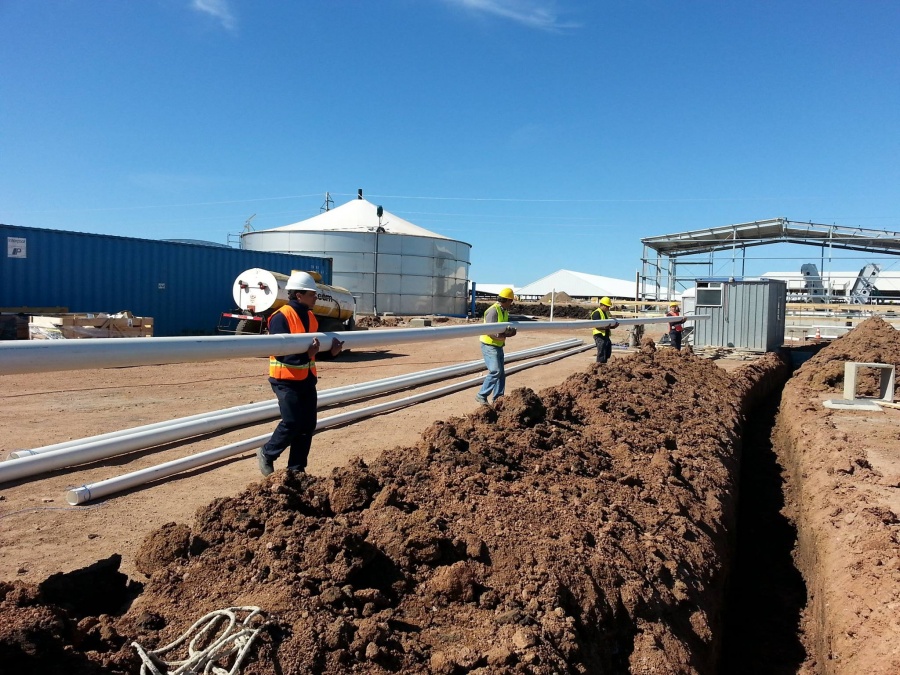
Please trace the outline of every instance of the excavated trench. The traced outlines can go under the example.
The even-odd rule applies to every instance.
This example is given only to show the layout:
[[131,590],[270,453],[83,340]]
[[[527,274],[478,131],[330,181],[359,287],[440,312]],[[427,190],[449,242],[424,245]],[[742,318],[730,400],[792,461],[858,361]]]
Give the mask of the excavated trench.
[[747,420],[744,433],[737,515],[737,536],[729,585],[726,595],[726,609],[723,636],[723,652],[719,670],[723,675],[754,675],[761,673],[784,675],[797,673],[807,655],[800,638],[800,619],[807,600],[805,583],[791,556],[797,539],[796,528],[782,512],[785,505],[784,480],[776,453],[772,446],[772,433],[781,399],[779,392],[755,408]]
[[[110,559],[92,571],[113,588],[110,606],[86,605],[63,576],[37,586],[0,582],[0,660],[24,673],[137,673],[139,662],[131,641],[150,648],[172,641],[207,611],[238,605],[259,605],[268,619],[242,671],[248,674],[331,673],[641,673],[792,672],[815,659],[815,637],[801,645],[800,628],[814,634],[805,617],[807,568],[801,576],[792,564],[804,519],[785,519],[786,499],[797,499],[778,447],[770,444],[780,392],[791,371],[787,359],[771,354],[730,373],[689,353],[660,350],[645,340],[640,352],[573,376],[561,385],[538,393],[523,388],[510,392],[500,404],[432,424],[415,447],[390,449],[369,466],[357,461],[322,478],[279,472],[238,495],[211,503],[189,524],[171,523],[147,536],[136,563],[147,578],[128,582]],[[779,419],[783,447],[799,447],[788,420]],[[821,353],[797,372],[802,376],[828,364]],[[123,610],[121,593],[138,596]],[[792,407],[791,416],[802,429],[803,417]]]

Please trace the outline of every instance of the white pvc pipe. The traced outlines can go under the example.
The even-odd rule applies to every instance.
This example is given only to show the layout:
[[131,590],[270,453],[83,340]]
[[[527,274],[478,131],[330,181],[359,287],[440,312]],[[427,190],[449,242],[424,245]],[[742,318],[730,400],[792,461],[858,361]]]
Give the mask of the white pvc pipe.
[[[259,421],[263,421],[277,416],[278,402],[269,400],[174,419],[34,448],[14,451],[8,455],[7,460],[20,459],[57,450],[81,448],[112,439],[121,439],[140,434],[149,441],[144,447],[149,447],[173,440],[168,438],[154,442],[157,438],[152,432],[196,421],[196,427],[186,426],[180,427],[184,433],[183,438]],[[362,398],[366,396],[455,376],[483,368],[483,361],[479,359],[470,362],[386,378],[365,383],[348,385],[321,391],[318,396],[318,407],[321,408],[355,398]],[[584,341],[575,338],[507,354],[506,360],[511,362],[571,347]],[[217,420],[215,425],[206,424],[210,420]],[[136,448],[129,448],[121,452],[127,452]]]
[[[178,420],[165,426],[129,433],[114,437],[104,434],[102,439],[88,439],[85,443],[52,450],[44,450],[0,464],[0,483],[106,458],[148,447],[222,429],[227,427],[253,423],[277,417],[278,403],[268,402],[251,410],[206,414],[202,419]],[[414,373],[357,385],[351,385],[324,391],[319,398],[319,406],[331,405],[371,395],[418,385],[484,368],[481,360]],[[521,351],[510,355],[512,361],[563,348],[582,341],[571,340]]]
[[[318,333],[252,336],[173,337],[112,339],[94,338],[71,340],[8,341],[0,346],[0,375],[69,370],[225,360],[225,359],[299,353],[307,350],[314,338],[319,338],[322,349],[329,349],[334,339],[342,340],[346,348],[364,349],[374,347],[482,335],[485,329],[484,323],[461,326],[435,327]],[[617,320],[611,319],[602,321],[531,322],[508,322],[520,332],[535,332],[557,330],[577,330],[609,326]],[[670,322],[669,316],[645,319],[622,319],[617,322],[622,325]],[[708,317],[692,316],[688,320]]]
[[[113,478],[71,489],[66,492],[66,501],[72,505],[77,505],[178,473],[261,447],[272,435],[266,434],[246,440]],[[430,391],[325,418],[317,422],[316,431],[325,429],[448,394],[484,381],[481,376]],[[547,363],[591,349],[593,345],[586,345],[570,350],[512,366],[505,371],[510,374],[526,368]]]

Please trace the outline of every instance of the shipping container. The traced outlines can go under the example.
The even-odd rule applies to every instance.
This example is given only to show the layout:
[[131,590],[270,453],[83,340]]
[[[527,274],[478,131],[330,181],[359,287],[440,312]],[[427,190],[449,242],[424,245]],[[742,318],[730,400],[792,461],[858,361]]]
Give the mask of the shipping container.
[[332,282],[332,259],[328,258],[237,249],[218,244],[173,242],[5,225],[0,224],[0,235],[6,243],[6,250],[0,261],[0,313],[102,312],[113,313],[128,311],[137,316],[154,318],[154,336],[214,335],[221,313],[234,307],[232,286],[237,275],[249,268],[257,267],[285,274],[298,270],[317,272],[326,284]]
[[724,279],[697,279],[695,294],[695,309],[697,315],[708,315],[709,319],[696,322],[693,335],[693,347],[723,347],[765,352],[776,351],[784,344],[786,297],[786,282],[778,280],[739,280],[728,278]]

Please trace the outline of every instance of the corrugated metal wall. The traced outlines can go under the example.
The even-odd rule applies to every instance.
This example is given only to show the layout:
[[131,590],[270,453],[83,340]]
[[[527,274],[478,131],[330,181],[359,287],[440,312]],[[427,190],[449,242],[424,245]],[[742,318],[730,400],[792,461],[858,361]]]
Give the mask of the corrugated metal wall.
[[64,307],[71,312],[116,312],[128,310],[137,316],[154,317],[154,336],[199,335],[214,334],[221,313],[233,309],[232,284],[243,270],[256,267],[287,274],[296,269],[319,272],[324,283],[332,283],[332,262],[330,258],[242,250],[225,247],[180,243],[13,226],[0,224],[0,236],[7,247],[0,260],[0,308],[23,307]]
[[[694,331],[694,346],[699,347],[709,346],[738,348],[759,351],[775,351],[784,343],[786,286],[783,281],[766,280],[758,281],[711,282],[722,284],[722,306],[701,304],[704,293],[698,293],[696,313],[711,316],[708,320],[698,321]],[[698,290],[703,282],[698,282]]]
[[326,251],[333,257],[335,284],[349,289],[358,297],[357,310],[362,313],[387,312],[399,315],[435,314],[465,315],[468,308],[468,280],[470,245],[464,242],[435,237],[386,233],[377,235],[369,232],[291,231],[268,230],[242,234],[242,246],[248,249],[264,251],[303,251],[316,254]]

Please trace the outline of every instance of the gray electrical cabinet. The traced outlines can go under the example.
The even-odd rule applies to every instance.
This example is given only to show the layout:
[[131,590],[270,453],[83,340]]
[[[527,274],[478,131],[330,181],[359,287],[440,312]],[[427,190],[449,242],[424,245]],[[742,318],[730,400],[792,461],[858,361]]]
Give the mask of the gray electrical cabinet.
[[696,284],[696,314],[710,317],[694,323],[693,347],[724,347],[766,352],[778,350],[784,344],[786,297],[786,282],[779,280],[763,279],[749,280],[725,278],[721,279],[697,279]]

